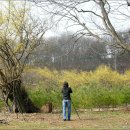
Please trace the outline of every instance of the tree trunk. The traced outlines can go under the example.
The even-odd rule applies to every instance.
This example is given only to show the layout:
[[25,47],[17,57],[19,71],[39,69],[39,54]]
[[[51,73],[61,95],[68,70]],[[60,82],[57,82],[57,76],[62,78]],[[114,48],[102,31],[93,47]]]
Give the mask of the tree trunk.
[[25,99],[24,94],[21,89],[21,81],[20,80],[16,80],[15,82],[14,80],[13,93],[13,101],[15,105],[15,112],[17,112],[17,111],[21,113],[23,113],[27,112],[27,110],[25,106],[26,101],[25,103],[24,101]]
[[24,88],[22,88],[21,84],[21,80],[16,80],[14,83],[13,98],[14,96],[13,100],[15,104],[15,112],[25,113],[29,113],[30,111],[30,113],[35,112],[37,112],[39,109],[34,106],[34,105],[29,98],[27,93]]
[[[34,105],[29,98],[27,93],[24,88],[23,88],[21,84],[21,80],[19,80],[21,79],[15,80],[11,83],[8,83],[7,86],[3,87],[7,89],[3,89],[3,92],[4,96],[3,94],[5,105],[6,103],[6,106],[10,112],[17,113],[15,112],[24,113],[30,113],[39,111],[39,109],[35,106]],[[12,102],[10,103],[9,104],[9,99]]]

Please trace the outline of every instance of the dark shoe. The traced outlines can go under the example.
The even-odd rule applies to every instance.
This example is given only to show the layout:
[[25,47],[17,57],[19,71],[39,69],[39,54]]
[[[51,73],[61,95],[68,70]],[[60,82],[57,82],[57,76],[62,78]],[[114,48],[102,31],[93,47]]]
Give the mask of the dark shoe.
[[71,121],[69,118],[68,121]]
[[63,119],[63,121],[66,121],[66,119]]

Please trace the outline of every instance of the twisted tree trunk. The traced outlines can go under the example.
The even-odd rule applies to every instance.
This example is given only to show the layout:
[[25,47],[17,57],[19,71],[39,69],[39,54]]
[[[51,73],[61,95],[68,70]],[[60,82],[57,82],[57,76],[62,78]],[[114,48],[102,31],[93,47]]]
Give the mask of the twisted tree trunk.
[[11,112],[17,112],[24,113],[33,112],[37,112],[38,110],[39,109],[35,107],[29,98],[27,93],[23,87],[22,86],[22,82],[20,78],[16,79],[16,78],[13,79],[9,82],[6,78],[3,72],[0,69],[0,75],[2,80],[1,91],[2,89],[3,99],[6,106],[10,113]]
[[12,92],[13,96],[13,101],[15,105],[15,111],[19,111],[20,113],[24,113],[28,111],[25,106],[25,103],[27,103],[23,101],[27,99],[24,97],[24,94],[22,90],[21,89],[21,80],[15,80],[17,81],[13,81],[13,87],[12,85],[13,89],[13,94]]

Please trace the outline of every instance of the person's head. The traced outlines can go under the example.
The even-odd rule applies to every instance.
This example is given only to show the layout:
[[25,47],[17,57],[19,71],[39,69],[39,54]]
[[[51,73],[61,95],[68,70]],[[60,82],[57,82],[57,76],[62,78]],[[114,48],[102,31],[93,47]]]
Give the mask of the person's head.
[[64,87],[68,87],[69,86],[68,82],[64,81],[63,86]]

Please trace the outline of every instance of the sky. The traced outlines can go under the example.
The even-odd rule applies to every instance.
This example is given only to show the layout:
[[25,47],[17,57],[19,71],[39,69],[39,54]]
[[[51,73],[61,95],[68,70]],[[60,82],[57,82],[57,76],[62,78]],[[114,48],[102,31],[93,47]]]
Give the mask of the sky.
[[[54,22],[52,22],[50,16],[45,10],[41,9],[42,8],[37,6],[32,2],[28,2],[31,8],[31,12],[34,17],[39,17],[42,21],[46,20],[48,24],[48,27],[53,27],[45,33],[45,37],[55,36],[59,36],[61,33],[66,32],[74,32],[81,29],[81,27],[79,26],[71,26],[73,23],[72,21],[67,22],[65,19],[61,20],[57,25],[58,26],[54,26]],[[130,5],[128,8],[126,1],[124,0],[117,0],[121,3],[126,4],[124,6],[120,7],[120,10],[124,15],[120,15],[115,11],[111,13],[114,13],[109,15],[109,16],[111,19],[113,26],[117,28],[117,30],[127,30],[128,28],[130,29]],[[82,18],[81,16],[79,16],[82,22],[86,23],[92,29],[97,31],[97,30],[91,22],[91,18],[99,24],[102,24],[100,20],[98,18],[90,16],[91,15],[82,14]],[[95,11],[100,14],[98,7],[94,6],[91,2],[86,5],[82,5],[78,8],[83,9],[91,9],[91,7],[93,11]],[[109,0],[109,2],[113,3],[115,10],[117,9],[117,2],[116,4],[115,0]],[[0,0],[0,8],[2,9],[5,2],[3,1],[5,0]],[[59,16],[57,16],[56,15],[55,20],[59,19]],[[126,15],[129,15],[129,17],[126,21]],[[23,1],[24,0],[17,0],[19,3]],[[70,28],[67,27],[70,26],[72,27],[68,27]]]
[[[124,0],[117,0],[121,2],[120,3],[124,4],[124,6],[120,6],[120,8],[117,7],[117,2],[114,0],[109,0],[109,2],[113,4],[114,8],[112,9],[114,10],[109,16],[114,27],[119,31],[123,31],[129,29],[130,29],[130,6],[127,6],[127,2]],[[46,33],[47,38],[48,36],[59,35],[64,32],[73,32],[81,29],[81,27],[79,26],[71,26],[73,23],[72,21],[69,21],[68,24],[64,18],[63,20],[61,20],[57,26],[55,26],[50,30]],[[35,6],[33,6],[32,10],[33,10],[32,12],[36,15],[37,15],[42,19],[44,19],[47,18],[49,22],[50,20],[50,16],[43,10],[39,7]],[[80,16],[79,16],[82,22],[84,22],[91,28],[94,30],[97,30],[91,22],[92,21],[90,21],[92,17],[90,19],[90,13],[89,15],[83,14],[82,13],[82,17]],[[88,9],[88,8],[93,10],[100,14],[99,12],[100,12],[98,8],[98,7],[95,6],[91,3],[93,2],[91,2],[86,5],[81,5],[80,9]],[[100,20],[98,18],[94,17],[93,16],[93,20],[97,22],[97,24],[102,24]],[[125,14],[123,15],[119,15],[118,8],[119,10],[122,14]],[[55,20],[59,18],[58,15],[55,19]],[[70,26],[72,27],[68,27],[70,28],[67,27]],[[50,24],[52,24],[51,22]],[[129,16],[126,16],[127,15]]]

